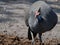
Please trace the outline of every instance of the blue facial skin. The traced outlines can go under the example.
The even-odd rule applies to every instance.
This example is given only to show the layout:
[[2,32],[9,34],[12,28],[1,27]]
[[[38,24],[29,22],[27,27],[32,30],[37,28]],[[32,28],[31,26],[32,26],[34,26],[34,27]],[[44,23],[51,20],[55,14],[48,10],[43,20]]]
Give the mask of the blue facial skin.
[[43,19],[40,14],[39,16],[38,14],[37,18],[39,23],[43,21]]

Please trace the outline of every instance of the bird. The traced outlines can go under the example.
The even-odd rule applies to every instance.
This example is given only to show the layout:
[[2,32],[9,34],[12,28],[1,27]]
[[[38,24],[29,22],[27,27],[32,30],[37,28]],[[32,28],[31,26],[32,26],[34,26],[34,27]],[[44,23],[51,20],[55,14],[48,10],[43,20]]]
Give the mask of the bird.
[[39,38],[41,43],[42,43],[42,37],[41,39],[42,33],[52,30],[50,29],[54,29],[52,28],[57,24],[58,18],[56,14],[53,10],[51,6],[49,6],[46,2],[42,1],[37,1],[33,3],[30,8],[28,13],[25,17],[25,23],[28,28],[28,39],[31,40],[32,40],[32,45],[34,44],[36,35],[39,34]]

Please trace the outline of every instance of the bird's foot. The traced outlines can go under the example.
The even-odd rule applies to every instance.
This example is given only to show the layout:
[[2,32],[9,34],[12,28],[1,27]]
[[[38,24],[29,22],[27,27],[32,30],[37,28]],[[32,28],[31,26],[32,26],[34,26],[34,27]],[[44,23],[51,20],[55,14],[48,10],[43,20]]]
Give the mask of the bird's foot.
[[40,43],[40,45],[44,45],[44,43]]
[[35,45],[35,41],[34,43],[31,43],[31,45]]

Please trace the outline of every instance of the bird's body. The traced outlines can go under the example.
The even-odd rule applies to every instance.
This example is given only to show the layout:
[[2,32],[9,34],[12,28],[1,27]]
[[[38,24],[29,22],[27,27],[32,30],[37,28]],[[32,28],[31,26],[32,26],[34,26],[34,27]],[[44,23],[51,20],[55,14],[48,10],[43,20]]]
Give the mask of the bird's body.
[[[50,6],[44,2],[42,1],[38,1],[34,3],[33,3],[31,7],[30,6],[29,14],[27,16],[25,21],[27,25],[29,28],[29,29],[33,34],[34,35],[36,36],[37,33],[39,33],[39,37],[41,38],[42,33],[50,30],[56,25],[57,21],[57,16]],[[37,16],[36,18],[34,12],[39,10],[40,8],[40,13],[37,19]],[[29,30],[28,33],[29,35]]]

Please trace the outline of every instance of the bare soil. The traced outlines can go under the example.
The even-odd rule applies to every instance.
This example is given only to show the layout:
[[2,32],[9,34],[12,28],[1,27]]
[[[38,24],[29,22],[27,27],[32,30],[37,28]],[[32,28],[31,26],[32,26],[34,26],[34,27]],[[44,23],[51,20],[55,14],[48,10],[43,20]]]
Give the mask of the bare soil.
[[[1,34],[0,35],[0,45],[31,45],[31,40],[28,40],[28,38],[20,37],[11,35]],[[57,40],[55,39],[53,39],[51,40],[46,43],[43,44],[45,45],[59,45]],[[38,38],[36,38],[35,41],[35,45],[40,45],[40,42]],[[58,44],[55,44],[56,43]]]

